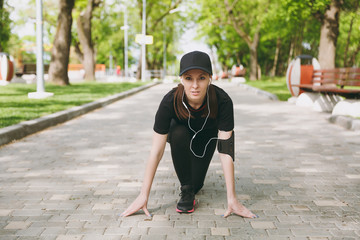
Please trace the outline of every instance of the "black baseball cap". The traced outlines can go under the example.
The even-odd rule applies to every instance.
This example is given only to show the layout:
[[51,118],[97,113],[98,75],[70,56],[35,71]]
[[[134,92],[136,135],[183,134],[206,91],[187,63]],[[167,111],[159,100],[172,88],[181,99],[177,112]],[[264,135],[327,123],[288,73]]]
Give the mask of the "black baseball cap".
[[180,71],[179,76],[183,75],[186,71],[193,69],[200,69],[212,75],[212,68],[211,61],[209,55],[203,52],[199,51],[194,51],[186,54],[181,58],[180,65]]

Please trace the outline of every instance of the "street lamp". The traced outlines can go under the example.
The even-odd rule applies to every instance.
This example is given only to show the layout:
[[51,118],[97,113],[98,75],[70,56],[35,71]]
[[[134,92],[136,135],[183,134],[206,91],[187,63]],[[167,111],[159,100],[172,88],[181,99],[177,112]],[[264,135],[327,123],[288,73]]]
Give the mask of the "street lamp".
[[124,26],[121,27],[122,30],[124,30],[124,66],[124,71],[125,79],[127,79],[128,75],[128,31],[129,27],[127,22],[128,18],[127,13],[127,7],[125,2],[124,9]]
[[146,28],[146,0],[143,0],[143,6],[142,23],[142,39],[143,39],[141,44],[142,46],[142,54],[141,71],[141,81],[144,82],[145,80],[145,76],[146,66],[145,68],[146,62],[146,50],[145,46]]
[[37,91],[28,93],[28,98],[40,99],[45,98],[52,96],[53,96],[53,93],[45,92],[44,83],[44,75],[43,54],[43,19],[42,0],[36,0],[36,49],[37,47],[36,54],[36,65],[37,87]]
[[[163,80],[165,80],[167,69],[166,57],[167,53],[166,40],[166,16],[164,17],[164,21],[163,38],[163,70]],[[182,9],[178,7],[178,8],[173,9],[169,11],[169,14],[172,14],[180,11],[184,11]]]

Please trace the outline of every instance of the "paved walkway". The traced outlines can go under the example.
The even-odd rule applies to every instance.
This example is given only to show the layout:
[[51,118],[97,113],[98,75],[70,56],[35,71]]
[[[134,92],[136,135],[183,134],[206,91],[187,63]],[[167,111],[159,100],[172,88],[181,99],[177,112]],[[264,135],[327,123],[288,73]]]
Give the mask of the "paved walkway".
[[238,216],[222,217],[226,206],[226,195],[220,162],[216,153],[210,167],[204,188],[197,196],[197,209],[193,214],[181,215],[175,211],[179,185],[175,176],[168,145],[154,181],[149,203],[149,207],[153,217],[149,218],[142,214],[124,218],[118,216],[137,195],[141,185],[144,168],[150,147],[154,114],[163,95],[175,85],[161,84],[83,116],[0,148],[0,239],[142,239],[166,240],[173,239],[297,239],[321,240],[326,239],[360,239],[360,137],[358,132],[352,132],[327,122],[327,115],[300,108],[285,102],[272,101],[244,90],[232,84],[220,83],[233,99],[235,108],[236,132],[236,180],[238,196],[244,204],[261,217],[257,219],[244,219]]

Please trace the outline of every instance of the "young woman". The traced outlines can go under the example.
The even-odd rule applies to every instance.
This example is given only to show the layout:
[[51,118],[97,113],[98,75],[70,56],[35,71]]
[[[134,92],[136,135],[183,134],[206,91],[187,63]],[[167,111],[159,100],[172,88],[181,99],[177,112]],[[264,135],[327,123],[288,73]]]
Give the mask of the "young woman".
[[159,162],[162,158],[166,142],[170,143],[173,164],[181,185],[180,199],[175,210],[181,213],[189,213],[194,211],[195,201],[195,194],[202,188],[207,171],[217,144],[226,183],[228,208],[223,217],[228,217],[232,213],[249,218],[257,217],[237,200],[235,189],[234,170],[234,135],[233,131],[234,125],[233,106],[232,101],[226,92],[220,88],[211,84],[212,70],[210,58],[206,53],[196,51],[185,54],[182,58],[180,64],[180,74],[181,83],[165,95],[161,102],[155,117],[153,141],[140,194],[120,216],[128,216],[142,209],[146,215],[151,216],[147,208],[148,199],[151,187]]

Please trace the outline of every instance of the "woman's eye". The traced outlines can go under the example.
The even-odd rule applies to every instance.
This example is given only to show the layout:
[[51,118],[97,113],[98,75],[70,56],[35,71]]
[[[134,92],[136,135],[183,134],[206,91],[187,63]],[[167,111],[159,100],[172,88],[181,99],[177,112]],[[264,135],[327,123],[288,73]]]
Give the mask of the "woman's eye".
[[187,77],[184,79],[188,80],[191,80],[191,77]]

